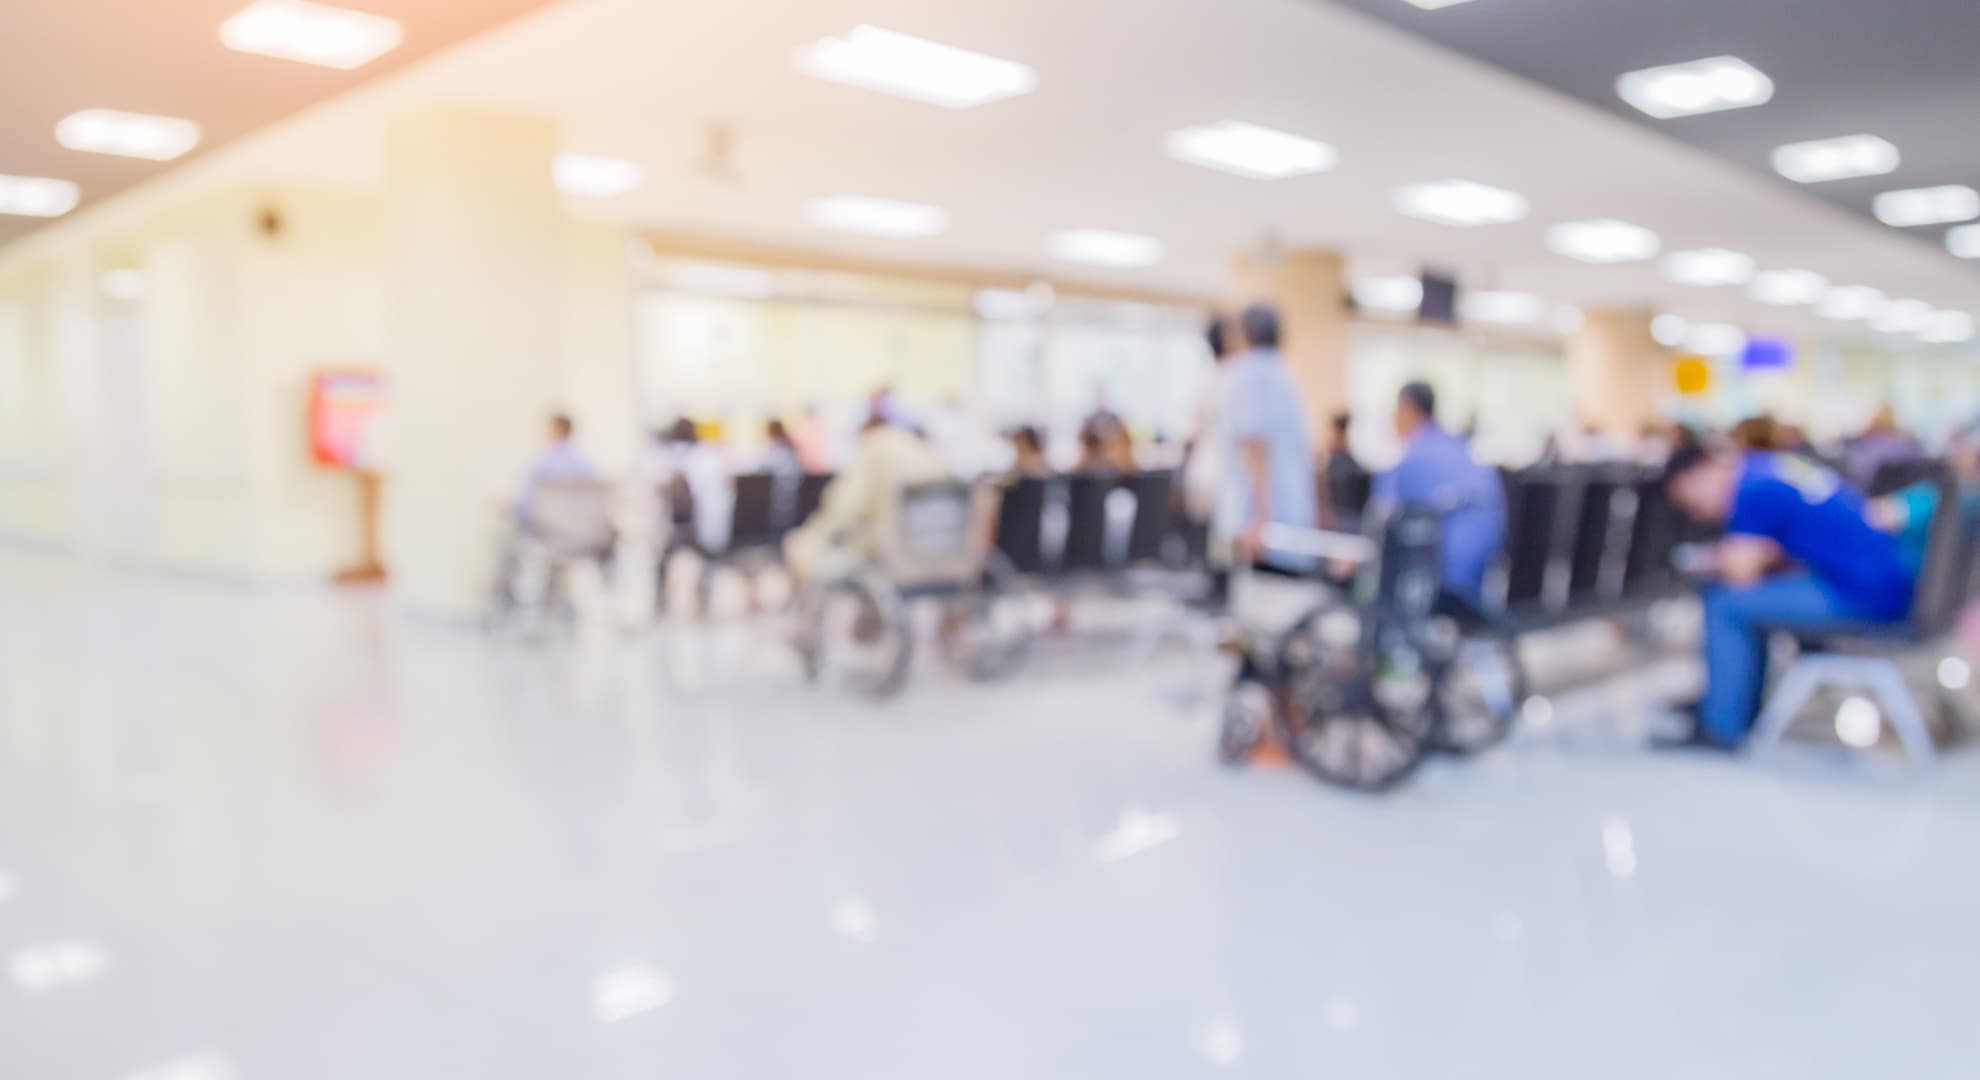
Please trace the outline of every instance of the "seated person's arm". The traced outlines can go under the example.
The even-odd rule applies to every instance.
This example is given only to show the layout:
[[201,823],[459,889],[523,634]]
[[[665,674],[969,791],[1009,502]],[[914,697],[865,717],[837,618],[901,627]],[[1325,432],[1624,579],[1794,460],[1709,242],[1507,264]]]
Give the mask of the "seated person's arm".
[[1781,563],[1781,551],[1777,543],[1764,537],[1735,534],[1719,542],[1716,549],[1716,570],[1719,577],[1728,584],[1738,587],[1753,585]]

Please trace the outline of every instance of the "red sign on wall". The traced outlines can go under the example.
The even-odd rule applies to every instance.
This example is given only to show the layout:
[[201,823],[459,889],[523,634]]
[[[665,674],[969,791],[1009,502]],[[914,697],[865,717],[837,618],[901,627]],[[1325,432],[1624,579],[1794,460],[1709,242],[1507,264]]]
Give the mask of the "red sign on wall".
[[382,376],[374,372],[353,370],[319,372],[311,376],[308,412],[308,430],[312,459],[324,467],[367,471],[376,466],[375,429],[384,409],[384,386]]

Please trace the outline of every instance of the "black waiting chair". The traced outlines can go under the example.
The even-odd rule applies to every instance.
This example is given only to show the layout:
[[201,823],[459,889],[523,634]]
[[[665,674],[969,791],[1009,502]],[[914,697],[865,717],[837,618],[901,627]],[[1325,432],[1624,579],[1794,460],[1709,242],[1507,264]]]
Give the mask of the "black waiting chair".
[[995,546],[1017,572],[1030,575],[1043,574],[1047,568],[1045,545],[1045,517],[1052,484],[1044,478],[1025,477],[1011,483],[1003,489],[997,524]]

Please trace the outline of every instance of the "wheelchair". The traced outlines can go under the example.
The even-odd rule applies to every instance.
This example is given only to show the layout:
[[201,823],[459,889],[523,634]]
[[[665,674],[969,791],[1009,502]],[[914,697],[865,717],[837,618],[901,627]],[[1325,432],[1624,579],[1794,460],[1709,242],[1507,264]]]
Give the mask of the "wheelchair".
[[835,682],[859,696],[885,701],[904,689],[924,627],[917,617],[931,609],[936,621],[932,633],[942,658],[973,681],[987,682],[1009,677],[1029,654],[1038,604],[1021,577],[991,545],[996,526],[997,491],[993,486],[944,481],[910,487],[901,492],[890,531],[876,555],[847,572],[833,574],[807,586],[799,595],[797,645],[807,682]]
[[[1320,567],[1339,562],[1356,563],[1357,571],[1344,586],[1317,572],[1302,575],[1253,568],[1241,574],[1233,589],[1239,667],[1226,700],[1218,750],[1225,762],[1241,761],[1271,728],[1297,764],[1324,782],[1364,791],[1386,791],[1405,781],[1431,752],[1471,754],[1495,745],[1510,732],[1525,683],[1511,638],[1441,590],[1440,514],[1430,508],[1406,508],[1382,523],[1378,538],[1277,527],[1266,531],[1267,549]],[[1279,592],[1276,603],[1260,603],[1260,592]],[[1290,622],[1258,607],[1291,613]]]
[[571,583],[574,572],[586,565],[604,572],[618,543],[611,486],[602,480],[571,479],[544,481],[535,487],[500,556],[483,623],[492,633],[511,628],[540,633],[552,626],[570,627],[577,619]]

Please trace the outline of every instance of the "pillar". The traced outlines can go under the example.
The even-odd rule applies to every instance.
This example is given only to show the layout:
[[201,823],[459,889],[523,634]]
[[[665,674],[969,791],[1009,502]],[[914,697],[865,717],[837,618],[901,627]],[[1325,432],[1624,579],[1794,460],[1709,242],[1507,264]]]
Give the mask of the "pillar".
[[402,606],[422,613],[465,617],[481,609],[493,568],[497,524],[543,434],[548,415],[565,406],[565,281],[567,225],[550,173],[559,133],[549,119],[462,107],[436,107],[394,117],[387,129],[386,273],[392,307],[387,368],[391,412],[385,450],[385,550],[396,598]]
[[1582,327],[1567,340],[1566,353],[1577,421],[1617,438],[1635,438],[1646,423],[1658,418],[1658,402],[1664,397],[1664,377],[1668,364],[1668,351],[1656,342],[1651,331],[1652,313],[1638,310],[1592,310],[1585,312]]
[[1317,437],[1329,415],[1349,407],[1347,357],[1350,329],[1343,259],[1336,251],[1304,250],[1240,255],[1235,261],[1230,307],[1234,313],[1259,300],[1271,301],[1281,315],[1282,352],[1300,390],[1311,429]]

